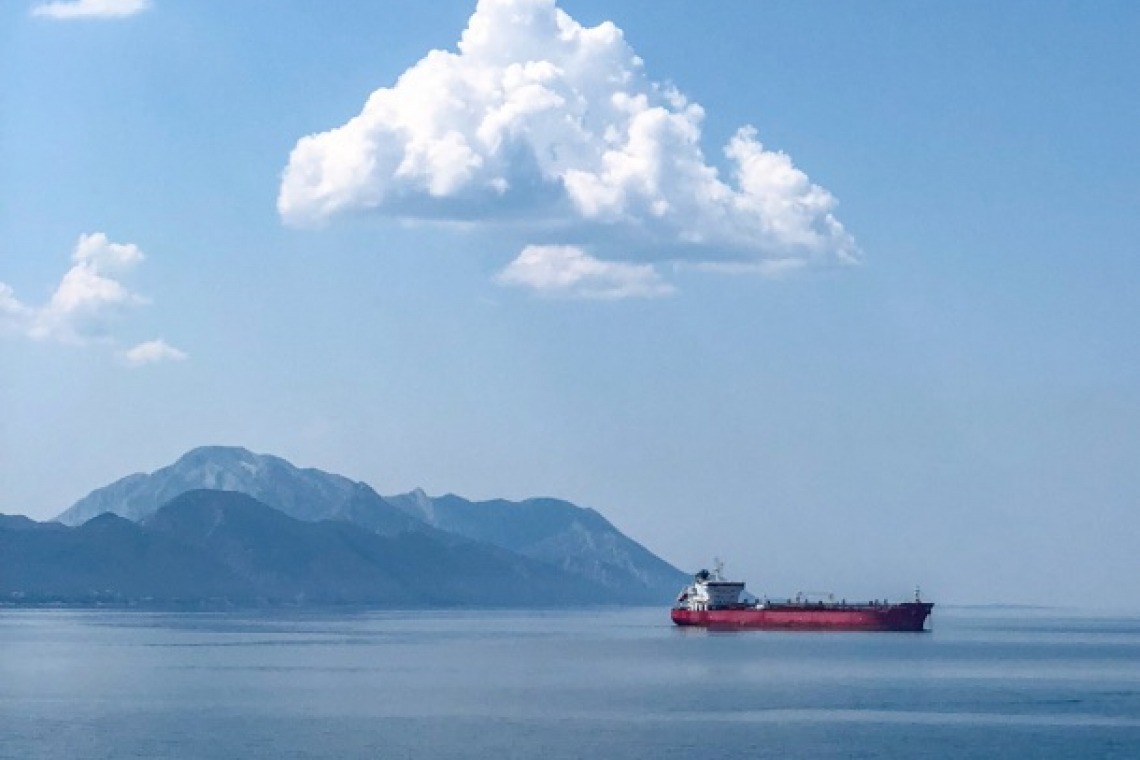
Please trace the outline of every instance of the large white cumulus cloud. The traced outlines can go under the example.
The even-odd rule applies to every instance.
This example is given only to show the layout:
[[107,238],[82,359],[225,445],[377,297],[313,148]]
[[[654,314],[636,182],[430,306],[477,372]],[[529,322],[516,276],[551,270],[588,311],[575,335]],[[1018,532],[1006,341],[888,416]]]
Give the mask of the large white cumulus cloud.
[[341,127],[302,138],[292,151],[280,188],[277,208],[286,223],[317,226],[341,212],[371,209],[403,218],[483,220],[540,219],[565,228],[575,225],[621,232],[626,248],[635,243],[640,259],[735,265],[773,261],[851,262],[859,255],[854,241],[833,215],[835,199],[801,172],[785,154],[764,149],[752,127],[742,127],[723,149],[723,172],[709,163],[701,147],[702,108],[673,88],[653,82],[619,28],[608,22],[587,29],[557,7],[554,0],[481,0],[454,52],[432,50],[392,85],[373,92],[361,113]]

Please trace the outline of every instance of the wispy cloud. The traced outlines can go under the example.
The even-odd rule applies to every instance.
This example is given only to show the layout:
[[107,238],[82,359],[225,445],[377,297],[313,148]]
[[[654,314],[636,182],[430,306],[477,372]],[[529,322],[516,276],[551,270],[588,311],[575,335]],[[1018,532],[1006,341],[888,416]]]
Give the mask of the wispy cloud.
[[11,287],[4,283],[0,282],[0,325],[9,328],[22,325],[26,322],[29,309],[17,299]]
[[603,261],[591,256],[577,246],[545,246],[533,245],[528,247],[498,275],[497,279],[501,284],[528,288],[541,295],[553,297],[615,300],[630,298],[649,298],[671,295],[676,291],[651,265]]
[[[674,88],[651,80],[642,61],[612,22],[585,28],[549,0],[481,0],[454,52],[433,50],[389,86],[374,91],[360,114],[338,128],[300,138],[290,156],[279,191],[278,209],[286,224],[319,225],[340,214],[367,209],[403,218],[505,223],[521,218],[545,221],[549,230],[573,231],[578,240],[593,238],[592,254],[611,255],[605,239],[620,240],[622,249],[636,248],[639,259],[732,265],[738,270],[764,271],[761,262],[852,263],[860,257],[856,243],[833,214],[836,199],[797,168],[787,154],[765,149],[752,126],[742,126],[723,149],[725,172],[708,162],[701,147],[703,109]],[[562,242],[552,232],[544,243]]]
[[149,8],[151,4],[150,0],[75,0],[61,1],[36,4],[31,10],[32,15],[61,20],[88,18],[120,18],[135,15]]
[[189,358],[187,353],[171,346],[161,339],[158,339],[142,343],[122,353],[126,362],[132,366],[139,366],[166,361],[184,361]]
[[[63,276],[48,302],[40,306],[31,306],[21,302],[10,286],[0,281],[0,328],[32,339],[78,345],[111,339],[113,325],[130,309],[150,303],[147,298],[131,291],[124,283],[123,278],[146,258],[136,244],[112,242],[103,232],[80,235],[71,257],[72,266]],[[153,347],[139,354],[143,356],[155,351]],[[162,344],[171,351],[178,350]]]

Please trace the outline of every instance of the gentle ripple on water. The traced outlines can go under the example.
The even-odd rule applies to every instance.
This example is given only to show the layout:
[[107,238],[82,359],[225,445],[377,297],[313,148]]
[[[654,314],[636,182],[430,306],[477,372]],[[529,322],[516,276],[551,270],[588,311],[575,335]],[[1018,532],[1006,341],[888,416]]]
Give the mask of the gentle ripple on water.
[[673,628],[662,610],[602,610],[566,612],[444,612],[178,613],[0,609],[0,758],[372,758],[381,757],[656,758],[667,756],[790,758],[1140,758],[1140,619],[1044,611],[937,610],[933,632],[913,634],[744,632],[718,633]]

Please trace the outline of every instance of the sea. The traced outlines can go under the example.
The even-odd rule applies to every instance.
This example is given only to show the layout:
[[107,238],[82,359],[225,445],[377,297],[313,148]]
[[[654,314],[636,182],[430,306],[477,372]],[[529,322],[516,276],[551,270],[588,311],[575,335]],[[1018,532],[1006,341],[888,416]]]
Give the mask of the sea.
[[6,760],[130,758],[333,758],[533,758],[537,760],[662,758],[980,758],[1140,758],[1140,617],[1057,610],[936,608],[929,633],[715,632],[673,627],[664,608],[561,611],[393,611],[149,612],[116,610],[0,609],[0,757]]

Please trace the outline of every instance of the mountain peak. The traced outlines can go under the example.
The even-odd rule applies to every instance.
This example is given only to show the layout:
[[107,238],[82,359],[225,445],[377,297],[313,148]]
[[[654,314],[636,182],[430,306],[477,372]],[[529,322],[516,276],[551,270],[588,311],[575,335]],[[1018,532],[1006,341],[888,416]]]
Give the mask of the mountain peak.
[[356,484],[347,478],[313,469],[303,470],[278,457],[254,453],[245,448],[233,446],[203,446],[188,451],[172,464],[148,474],[130,476],[91,493],[58,517],[64,524],[77,525],[100,513],[111,512],[135,521],[142,520],[153,514],[164,504],[188,491],[206,489],[244,493],[301,520],[327,519],[335,515],[356,492]]
[[205,463],[226,463],[255,462],[258,456],[244,447],[217,445],[208,445],[194,448],[185,453],[174,463],[174,467],[192,467],[199,466]]
[[271,458],[253,453],[241,447],[206,446],[194,449],[180,457],[171,467],[179,476],[203,488],[242,492],[251,478],[256,479],[272,464],[280,463],[287,467],[292,467],[281,460],[273,462]]

